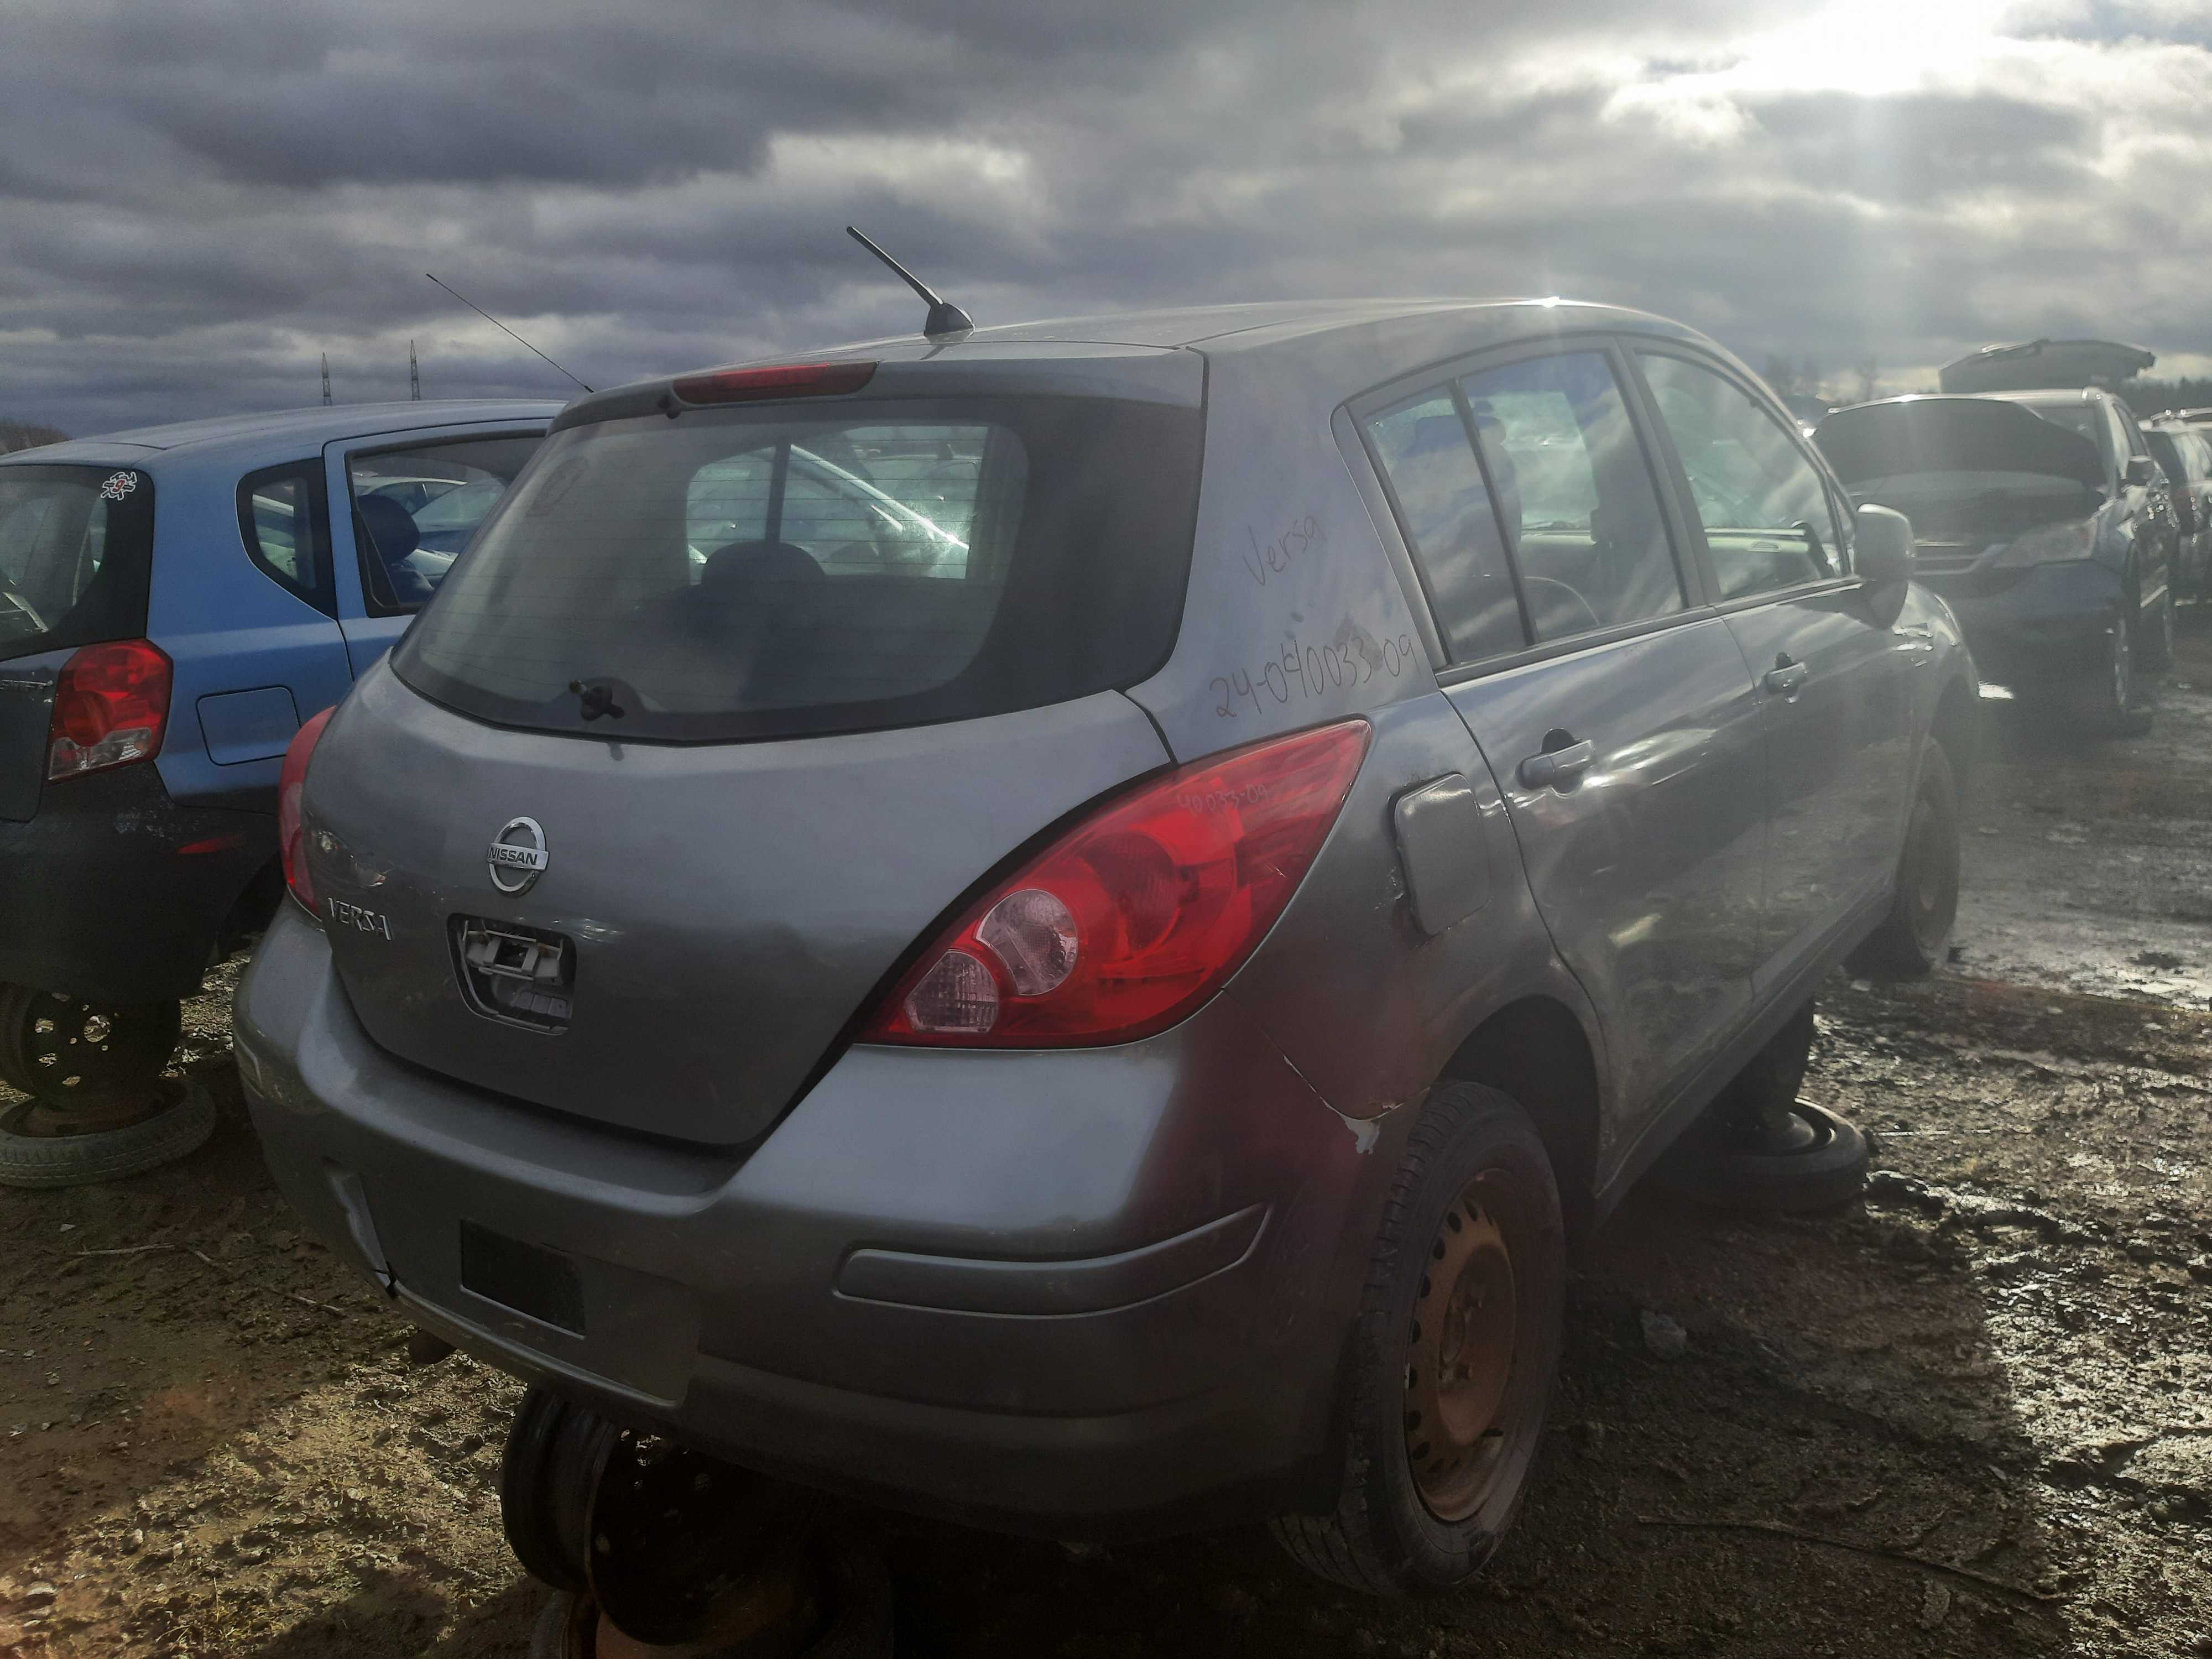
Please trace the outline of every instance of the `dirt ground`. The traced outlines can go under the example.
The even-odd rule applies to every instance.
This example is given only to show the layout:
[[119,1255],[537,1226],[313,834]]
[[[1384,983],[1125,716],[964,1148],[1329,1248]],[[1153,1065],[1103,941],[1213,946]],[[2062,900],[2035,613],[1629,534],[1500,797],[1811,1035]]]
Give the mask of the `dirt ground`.
[[[1972,800],[1959,961],[1933,981],[1890,989],[1838,977],[1825,991],[1808,1093],[1877,1133],[1877,1170],[1864,1204],[1813,1219],[1735,1218],[1640,1193],[1607,1224],[1575,1279],[1562,1393],[1525,1516],[1481,1583],[1449,1599],[1387,1607],[1304,1579],[1255,1532],[1084,1552],[872,1515],[898,1582],[903,1655],[2212,1655],[2212,618],[2191,617],[2157,734],[2133,743],[2057,743],[2002,719]],[[461,1358],[411,1369],[382,1304],[301,1236],[263,1172],[226,1049],[230,969],[191,1010],[185,1059],[224,1108],[216,1140],[182,1165],[106,1188],[0,1195],[0,1655],[436,1657],[523,1655],[540,1596],[504,1549],[492,1483],[514,1385]],[[1678,1321],[1688,1342],[1671,1355],[1646,1339],[1646,1313]]]

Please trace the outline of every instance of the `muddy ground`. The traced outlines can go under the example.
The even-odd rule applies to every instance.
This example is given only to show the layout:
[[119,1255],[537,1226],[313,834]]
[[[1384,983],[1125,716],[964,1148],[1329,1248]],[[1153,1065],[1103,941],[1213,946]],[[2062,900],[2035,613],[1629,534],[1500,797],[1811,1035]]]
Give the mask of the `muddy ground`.
[[[1886,989],[1839,977],[1826,988],[1808,1093],[1877,1132],[1879,1170],[1864,1204],[1814,1219],[1743,1219],[1639,1193],[1608,1225],[1577,1276],[1556,1422],[1522,1522],[1479,1586],[1429,1604],[1379,1606],[1304,1579],[1254,1532],[1081,1553],[872,1515],[898,1580],[903,1655],[2212,1655],[2212,618],[2191,617],[2157,734],[2127,743],[2057,742],[2002,720],[1974,795],[1959,962],[1929,983]],[[224,1108],[216,1140],[184,1164],[105,1188],[0,1194],[0,1654],[31,1656],[518,1656],[540,1599],[504,1550],[492,1486],[513,1384],[461,1358],[415,1370],[383,1305],[301,1235],[263,1173],[225,1047],[232,969],[192,1010],[185,1059]],[[1646,1341],[1644,1313],[1679,1321],[1689,1340],[1670,1358]]]

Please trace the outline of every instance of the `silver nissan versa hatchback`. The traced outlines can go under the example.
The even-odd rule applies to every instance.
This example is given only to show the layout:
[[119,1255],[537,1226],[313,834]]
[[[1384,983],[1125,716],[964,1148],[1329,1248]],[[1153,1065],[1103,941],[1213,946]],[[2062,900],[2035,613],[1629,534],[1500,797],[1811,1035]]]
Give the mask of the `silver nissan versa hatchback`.
[[[1680,325],[1596,305],[1440,301],[1241,307],[963,331],[643,383],[574,402],[404,639],[287,758],[283,834],[292,896],[238,995],[239,1060],[271,1165],[293,1205],[426,1330],[532,1382],[537,1439],[508,1446],[510,1506],[559,1420],[611,1423],[806,1486],[1051,1537],[1139,1532],[1263,1516],[1310,1568],[1384,1593],[1449,1587],[1481,1565],[1517,1506],[1560,1352],[1565,1250],[1731,1087],[1806,1039],[1814,987],[1844,958],[1908,973],[1942,959],[1956,898],[1958,798],[1978,685],[1951,614],[1911,580],[1910,526],[1849,499],[1784,408],[1736,360]],[[1766,1162],[1857,1151],[1857,1132],[1794,1101],[1792,1073]],[[508,1533],[533,1568],[558,1547],[510,1507]]]

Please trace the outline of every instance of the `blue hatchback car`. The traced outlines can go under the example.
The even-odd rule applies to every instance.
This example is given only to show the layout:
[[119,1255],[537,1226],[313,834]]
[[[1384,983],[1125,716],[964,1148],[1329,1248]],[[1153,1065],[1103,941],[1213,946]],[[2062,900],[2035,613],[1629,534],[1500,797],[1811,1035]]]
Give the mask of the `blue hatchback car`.
[[263,927],[283,892],[275,815],[281,758],[302,721],[337,702],[403,631],[481,519],[536,448],[559,404],[508,400],[323,407],[150,428],[22,452],[0,460],[0,1079],[29,1099],[0,1105],[0,1182],[46,1184],[122,1173],[175,1154],[206,1133],[206,1110],[151,1086],[177,1041],[180,1000],[197,990],[208,967]]

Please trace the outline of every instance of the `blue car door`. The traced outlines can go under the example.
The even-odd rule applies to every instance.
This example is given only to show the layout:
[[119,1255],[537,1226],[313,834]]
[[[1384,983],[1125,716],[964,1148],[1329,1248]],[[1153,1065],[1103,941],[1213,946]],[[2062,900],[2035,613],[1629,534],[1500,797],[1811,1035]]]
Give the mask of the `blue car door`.
[[352,683],[339,628],[327,509],[319,456],[309,454],[246,471],[209,471],[180,483],[169,498],[189,513],[195,533],[162,534],[156,540],[149,631],[173,662],[173,735],[156,762],[170,795],[179,799],[268,798],[276,783],[283,755],[301,722],[344,697]]
[[341,621],[354,673],[363,673],[395,642],[544,437],[544,421],[429,428],[331,443],[325,450],[325,469],[341,571]]

